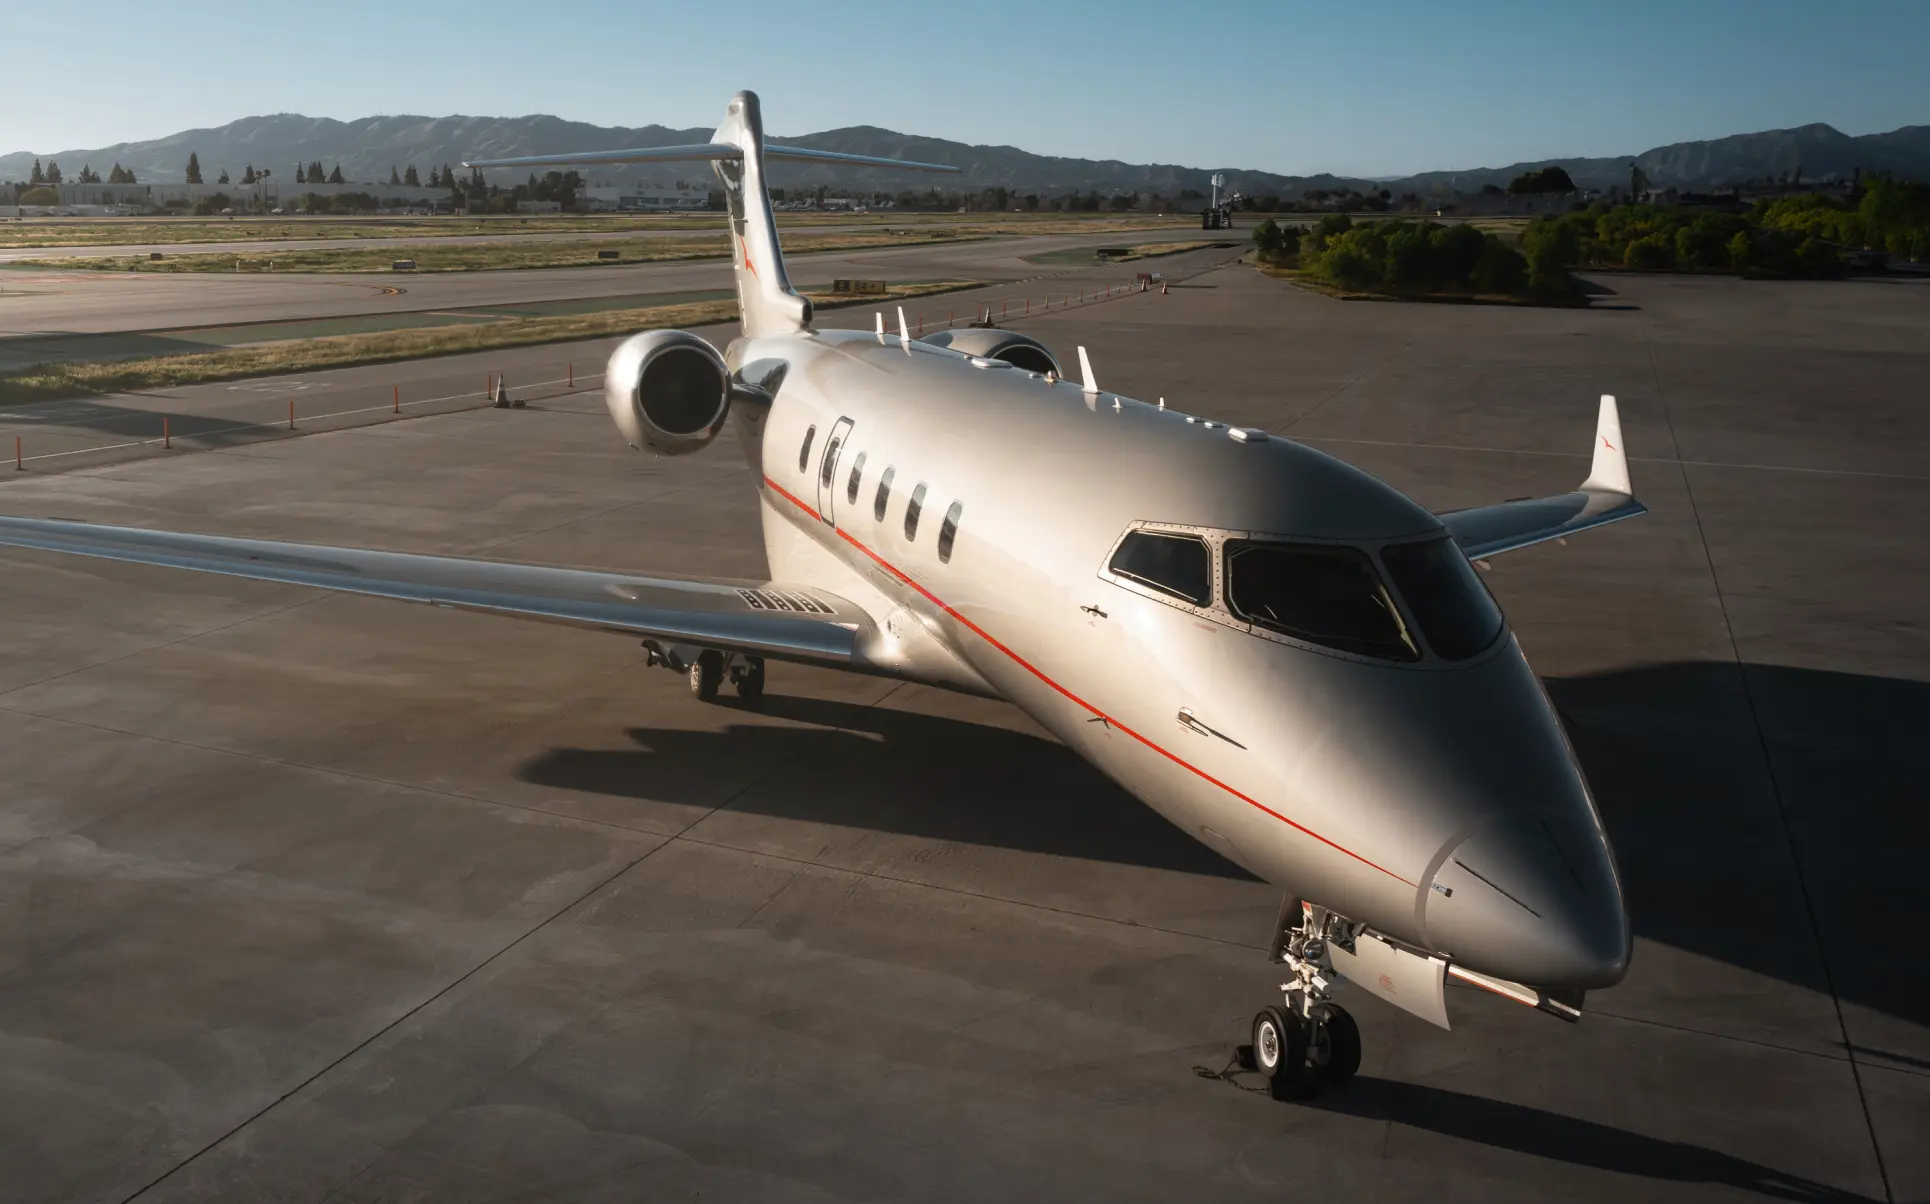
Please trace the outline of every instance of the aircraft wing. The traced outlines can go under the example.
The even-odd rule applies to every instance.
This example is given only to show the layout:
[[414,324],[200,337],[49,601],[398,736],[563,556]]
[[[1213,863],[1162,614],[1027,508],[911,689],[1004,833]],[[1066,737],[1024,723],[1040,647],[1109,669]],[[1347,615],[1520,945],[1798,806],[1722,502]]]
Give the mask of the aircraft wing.
[[651,637],[664,641],[836,667],[853,667],[858,642],[874,629],[871,620],[857,605],[822,590],[764,582],[662,578],[503,562],[104,526],[72,521],[0,518],[0,545],[47,550],[279,582]]
[[1591,473],[1576,492],[1551,497],[1519,500],[1490,506],[1447,512],[1438,515],[1469,559],[1484,558],[1644,514],[1647,508],[1633,497],[1615,397],[1602,396]]

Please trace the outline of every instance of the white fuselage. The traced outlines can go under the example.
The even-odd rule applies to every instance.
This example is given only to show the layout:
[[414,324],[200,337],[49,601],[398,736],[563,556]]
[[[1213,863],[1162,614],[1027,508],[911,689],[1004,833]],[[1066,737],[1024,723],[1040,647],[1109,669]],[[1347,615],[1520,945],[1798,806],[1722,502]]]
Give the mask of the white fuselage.
[[[876,666],[1008,699],[1180,828],[1253,872],[1398,938],[1500,973],[1542,982],[1604,978],[1591,951],[1534,930],[1541,915],[1524,902],[1510,915],[1442,884],[1450,854],[1473,834],[1545,808],[1585,815],[1592,830],[1548,837],[1579,861],[1604,844],[1586,789],[1537,681],[1506,632],[1481,655],[1458,662],[1385,663],[1264,633],[1233,616],[1217,570],[1210,605],[1192,605],[1108,572],[1108,556],[1136,524],[1198,535],[1217,549],[1226,539],[1265,535],[1367,548],[1441,533],[1438,518],[1343,462],[1279,438],[1236,439],[1226,426],[894,336],[830,331],[736,342],[727,362],[747,380],[776,360],[787,365],[768,411],[739,422],[761,480],[764,532],[772,577],[817,585],[867,609],[884,637]],[[939,556],[940,534],[955,503],[958,517],[948,560]],[[905,520],[914,495],[923,503],[914,529]],[[888,471],[892,479],[880,513],[879,484]],[[1534,890],[1530,869],[1512,899]]]

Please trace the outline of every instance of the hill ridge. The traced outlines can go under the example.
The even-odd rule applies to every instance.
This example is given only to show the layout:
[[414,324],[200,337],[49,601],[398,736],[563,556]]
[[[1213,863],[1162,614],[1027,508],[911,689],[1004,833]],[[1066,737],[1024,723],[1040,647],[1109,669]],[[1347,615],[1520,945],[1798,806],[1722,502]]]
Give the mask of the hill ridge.
[[[942,181],[917,173],[774,163],[771,182],[778,187],[829,186],[837,190],[974,189],[1002,186],[1018,191],[1177,194],[1186,188],[1206,192],[1213,172],[1225,173],[1230,187],[1254,195],[1294,196],[1318,188],[1441,194],[1503,184],[1523,171],[1559,165],[1582,187],[1626,186],[1632,162],[1658,187],[1703,188],[1802,171],[1805,178],[1846,177],[1859,168],[1930,180],[1930,123],[1853,137],[1822,122],[1669,144],[1631,155],[1534,159],[1498,166],[1422,172],[1393,178],[1370,179],[1329,174],[1288,175],[1249,168],[1145,164],[1035,154],[1009,144],[974,145],[861,124],[773,140],[824,149],[950,163],[963,173]],[[341,166],[349,180],[380,182],[413,164],[422,172],[461,160],[708,141],[710,128],[604,127],[541,113],[516,116],[389,114],[345,120],[284,112],[243,117],[225,125],[184,130],[161,138],[52,152],[0,153],[0,180],[26,180],[35,158],[56,160],[70,180],[86,165],[104,175],[117,162],[145,182],[179,182],[191,151],[211,181],[224,169],[238,177],[249,164],[283,176],[311,160]],[[597,176],[676,178],[674,169],[598,169]],[[685,179],[697,165],[682,165]]]

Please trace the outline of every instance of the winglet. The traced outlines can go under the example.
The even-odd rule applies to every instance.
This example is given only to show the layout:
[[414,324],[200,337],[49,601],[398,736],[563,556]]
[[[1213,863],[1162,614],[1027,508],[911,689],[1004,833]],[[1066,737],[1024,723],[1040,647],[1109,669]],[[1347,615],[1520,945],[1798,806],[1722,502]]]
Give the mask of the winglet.
[[1585,491],[1611,492],[1633,496],[1616,399],[1613,395],[1602,395],[1590,474],[1581,487]]
[[1082,390],[1088,394],[1095,394],[1099,391],[1085,346],[1079,346],[1077,350],[1082,373]]

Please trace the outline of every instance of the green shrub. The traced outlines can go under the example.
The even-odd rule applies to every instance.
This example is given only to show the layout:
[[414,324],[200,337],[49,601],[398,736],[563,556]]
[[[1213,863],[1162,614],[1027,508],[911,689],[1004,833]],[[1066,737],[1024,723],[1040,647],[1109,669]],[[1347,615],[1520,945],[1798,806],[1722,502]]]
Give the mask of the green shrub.
[[1278,255],[1283,240],[1279,226],[1273,218],[1268,218],[1253,229],[1252,240],[1259,254],[1264,257],[1272,257]]
[[1322,270],[1333,283],[1347,289],[1364,289],[1380,282],[1376,262],[1355,246],[1341,245],[1329,250],[1323,258]]
[[1532,241],[1523,239],[1528,252],[1523,265],[1529,288],[1539,295],[1549,295],[1571,288],[1566,264],[1560,254],[1560,243],[1551,237]]
[[1350,231],[1354,227],[1351,218],[1344,214],[1330,214],[1321,218],[1313,229],[1313,236],[1317,242],[1323,243],[1332,238]]
[[1654,270],[1664,269],[1673,265],[1672,241],[1657,233],[1643,236],[1630,242],[1625,250],[1623,259],[1626,266],[1637,269]]
[[1555,264],[1549,275],[1536,279],[1528,260],[1497,238],[1489,238],[1471,276],[1475,291],[1492,294],[1518,294],[1526,287],[1531,287],[1538,293],[1547,295],[1568,288],[1568,275]]
[[[1468,224],[1446,225],[1402,219],[1341,225],[1326,219],[1298,245],[1300,269],[1309,276],[1341,288],[1355,290],[1382,288],[1400,292],[1447,292],[1521,295],[1529,285],[1529,262],[1500,239]],[[1568,287],[1567,273],[1556,263],[1548,272],[1547,290],[1551,295]]]
[[1737,231],[1726,247],[1726,254],[1728,265],[1733,271],[1744,272],[1755,266],[1753,244],[1747,231]]
[[1821,277],[1833,276],[1839,272],[1841,267],[1841,257],[1836,248],[1823,240],[1812,237],[1803,240],[1796,249],[1796,258],[1804,274]]

